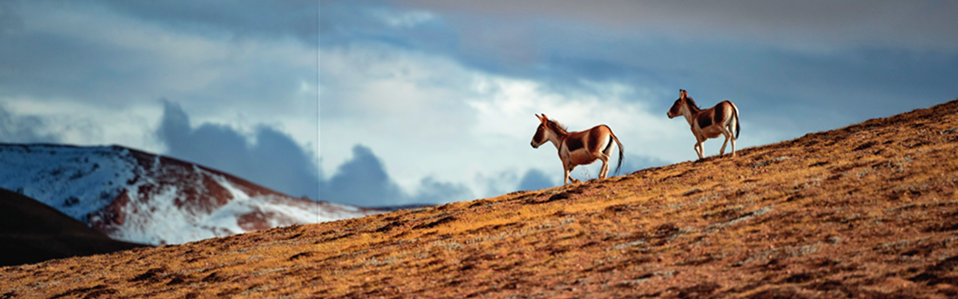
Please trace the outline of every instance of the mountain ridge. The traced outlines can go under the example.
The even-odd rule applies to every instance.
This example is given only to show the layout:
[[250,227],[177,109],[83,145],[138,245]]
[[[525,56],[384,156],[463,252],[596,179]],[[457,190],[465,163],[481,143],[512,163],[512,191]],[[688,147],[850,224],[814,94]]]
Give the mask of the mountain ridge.
[[381,212],[381,210],[297,198],[260,186],[231,174],[190,162],[117,145],[89,147],[53,144],[6,144],[0,146],[0,187],[16,191],[57,209],[72,217],[117,240],[156,245],[194,241],[202,239],[295,224],[312,223],[361,216]]

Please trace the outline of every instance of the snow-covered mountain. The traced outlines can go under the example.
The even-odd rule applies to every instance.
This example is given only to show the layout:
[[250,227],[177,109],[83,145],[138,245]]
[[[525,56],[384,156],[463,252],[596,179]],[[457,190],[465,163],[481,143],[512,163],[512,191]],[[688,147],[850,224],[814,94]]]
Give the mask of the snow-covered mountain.
[[119,146],[84,147],[44,144],[0,144],[0,188],[9,189],[33,198],[93,227],[114,239],[145,244],[175,244],[288,225],[321,222],[364,216],[381,212],[377,210],[292,197],[257,185],[229,174],[184,161]]

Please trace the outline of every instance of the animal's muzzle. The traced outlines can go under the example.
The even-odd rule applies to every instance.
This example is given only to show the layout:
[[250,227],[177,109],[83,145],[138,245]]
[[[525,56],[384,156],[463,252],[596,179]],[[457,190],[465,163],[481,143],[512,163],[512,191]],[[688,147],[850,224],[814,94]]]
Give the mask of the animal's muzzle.
[[530,145],[535,149],[539,148],[538,147],[537,143],[536,145],[535,142],[530,142]]

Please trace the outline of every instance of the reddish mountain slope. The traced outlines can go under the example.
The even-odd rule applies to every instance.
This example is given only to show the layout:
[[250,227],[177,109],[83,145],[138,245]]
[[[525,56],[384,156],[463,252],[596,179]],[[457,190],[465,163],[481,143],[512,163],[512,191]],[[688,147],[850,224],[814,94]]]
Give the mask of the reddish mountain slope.
[[625,176],[424,209],[398,211],[355,219],[282,228],[191,243],[0,268],[0,288],[7,295],[30,297],[156,297],[160,298],[261,297],[311,297],[334,298],[375,297],[579,297],[602,298],[621,297],[874,298],[912,297],[945,298],[958,296],[958,100],[941,105],[774,144],[741,150],[738,157],[720,157],[644,170]]
[[0,144],[0,187],[15,191],[36,199],[118,240],[149,244],[175,244],[295,224],[314,223],[363,216],[381,211],[291,197],[262,187],[231,175],[188,162],[118,146],[102,147],[82,147],[40,144]]

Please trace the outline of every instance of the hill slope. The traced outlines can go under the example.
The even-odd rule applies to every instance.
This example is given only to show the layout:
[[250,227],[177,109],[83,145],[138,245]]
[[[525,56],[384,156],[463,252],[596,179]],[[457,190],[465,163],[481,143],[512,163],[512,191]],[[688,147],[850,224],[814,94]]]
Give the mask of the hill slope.
[[8,190],[0,189],[0,253],[0,266],[34,263],[50,259],[106,253],[130,249],[144,246],[138,244],[116,241],[76,220],[58,211],[32,199]]
[[901,296],[946,297],[958,295],[958,194],[958,100],[934,107],[742,151],[739,157],[712,158],[651,169],[609,179],[416,210],[405,210],[348,220],[282,228],[191,243],[0,268],[0,288],[10,295],[35,296],[95,297],[99,295],[161,297],[271,297],[304,295],[328,298],[363,297],[602,297],[649,296],[674,297],[856,297]]
[[174,244],[276,227],[357,217],[381,212],[376,210],[291,197],[219,171],[188,162],[119,146],[99,147],[84,147],[43,144],[0,144],[0,188],[5,188],[29,196],[70,216],[117,240],[149,244]]

